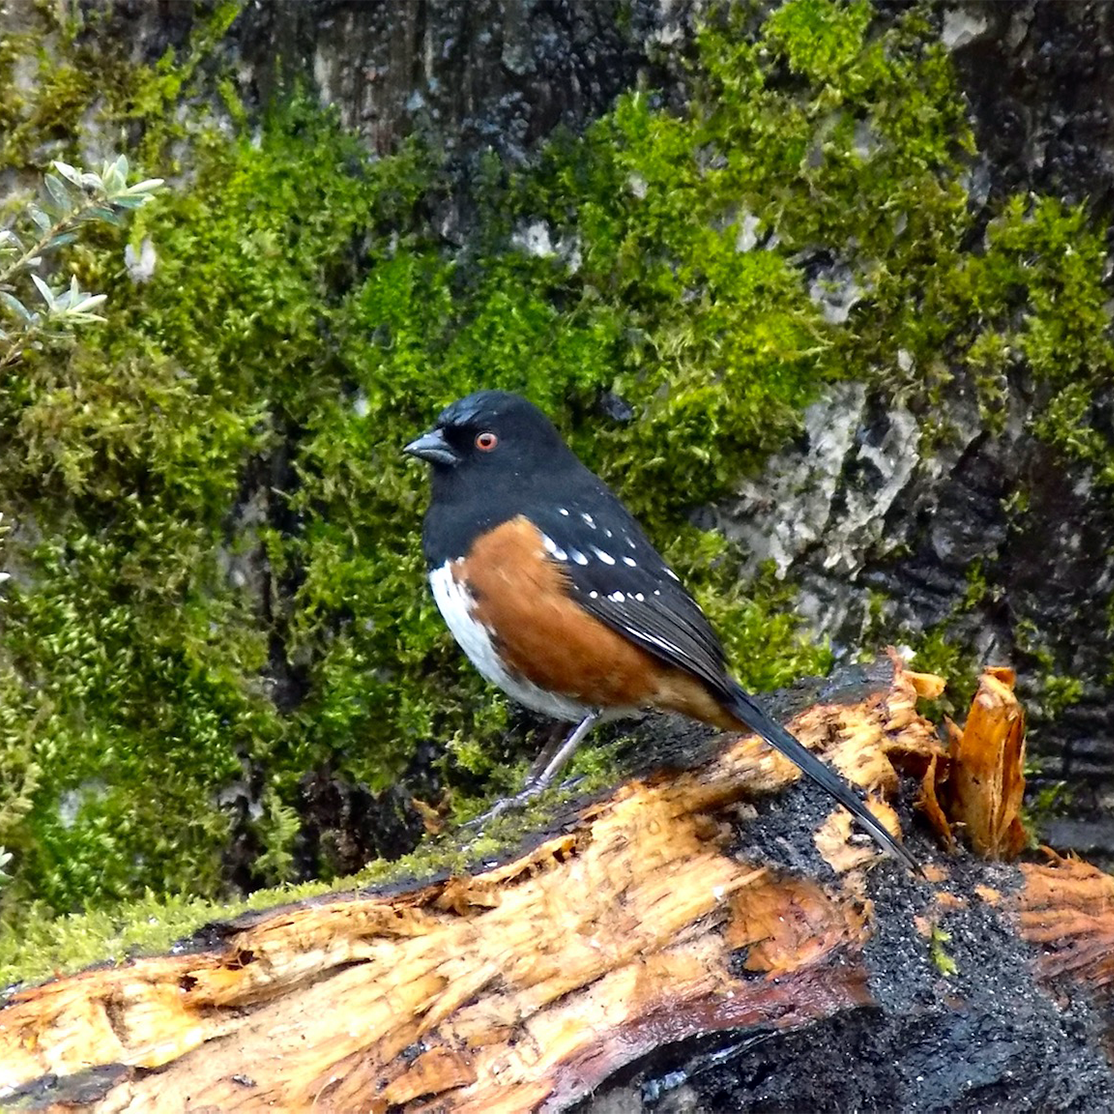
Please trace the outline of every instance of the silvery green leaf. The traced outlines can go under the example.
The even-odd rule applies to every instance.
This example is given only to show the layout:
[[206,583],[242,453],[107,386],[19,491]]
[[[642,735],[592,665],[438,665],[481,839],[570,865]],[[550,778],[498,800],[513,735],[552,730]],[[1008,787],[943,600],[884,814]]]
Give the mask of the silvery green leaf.
[[54,223],[50,216],[37,207],[32,207],[30,211],[30,215],[33,221],[41,231],[45,232],[49,230]]
[[45,246],[49,249],[53,249],[73,242],[77,239],[76,233],[70,232],[66,232],[53,236]]
[[[107,299],[107,295],[102,294],[87,295],[84,299],[69,307],[68,312],[73,315],[83,315],[91,317],[96,317],[90,311],[104,303]],[[97,320],[103,320],[98,317]]]
[[76,168],[60,160],[53,160],[52,165],[55,170],[70,182],[79,187],[82,185],[82,172]]
[[116,224],[119,222],[112,210],[104,206],[97,205],[81,212],[80,219],[85,222],[103,221]]
[[53,175],[48,175],[44,178],[47,191],[61,212],[65,213],[72,209],[74,204],[73,200],[62,180]]
[[20,300],[6,291],[0,291],[0,302],[19,318],[28,323],[32,322],[34,316]]
[[31,277],[40,294],[44,301],[52,311],[55,307],[55,297],[49,287],[38,275],[32,274]]
[[154,178],[150,179],[145,179],[129,187],[126,192],[129,195],[144,194],[152,192],[162,186],[165,180],[161,178]]
[[111,195],[125,190],[128,165],[126,156],[121,155],[112,163],[106,163],[102,172],[103,183],[105,192]]

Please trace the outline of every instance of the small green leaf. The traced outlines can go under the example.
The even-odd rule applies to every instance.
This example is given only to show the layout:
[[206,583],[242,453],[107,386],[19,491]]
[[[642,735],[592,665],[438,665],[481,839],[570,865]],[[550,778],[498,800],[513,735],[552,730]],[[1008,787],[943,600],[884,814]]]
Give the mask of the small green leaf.
[[62,180],[53,175],[46,175],[45,184],[48,193],[58,207],[60,214],[65,215],[74,208],[74,200],[69,191]]
[[99,221],[119,226],[123,223],[118,216],[112,209],[102,206],[96,206],[82,212],[80,219],[85,223],[89,223]]
[[55,310],[56,303],[55,296],[46,283],[37,275],[32,274],[31,277],[43,300],[51,311]]
[[7,307],[10,311],[23,320],[28,323],[34,322],[34,316],[19,299],[6,291],[0,291],[0,303]]
[[149,194],[162,187],[165,180],[161,178],[152,178],[143,180],[131,186],[127,189],[126,194],[130,195],[143,194]]
[[53,160],[52,165],[55,170],[74,185],[80,187],[82,186],[82,172],[69,164],[59,160]]
[[90,310],[102,304],[107,300],[107,296],[103,294],[98,294],[94,295],[88,295],[68,309],[68,313],[73,315],[84,314],[88,314]]
[[102,171],[103,187],[107,194],[112,195],[125,191],[128,168],[128,161],[125,155],[120,155],[113,164],[106,162]]
[[931,934],[931,953],[934,964],[942,975],[946,977],[953,977],[959,969],[954,959],[947,951],[945,946],[951,941],[951,934],[934,923]]

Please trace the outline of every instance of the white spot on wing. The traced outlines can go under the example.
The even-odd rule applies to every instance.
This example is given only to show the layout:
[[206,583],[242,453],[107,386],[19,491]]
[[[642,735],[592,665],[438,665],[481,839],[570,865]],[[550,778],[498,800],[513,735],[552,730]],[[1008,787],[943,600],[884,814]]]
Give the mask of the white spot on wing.
[[654,596],[660,597],[661,593],[660,589],[655,589],[653,593]]
[[595,529],[595,522],[592,516],[586,512],[581,512],[581,517],[583,520],[590,528]]
[[639,602],[644,602],[645,598],[644,594],[640,592],[634,594],[635,600]]
[[675,581],[679,582],[679,578],[670,568],[666,567],[664,571],[669,576]]
[[543,544],[547,552],[556,559],[560,561],[566,561],[569,555],[551,538],[547,535],[542,533]]
[[561,515],[567,517],[569,516],[569,512],[565,507],[561,507],[557,509]]
[[669,653],[679,658],[684,656],[678,647],[657,635],[630,626],[627,628],[631,634],[636,636],[653,645],[655,645]]
[[570,547],[569,550],[569,555],[574,562],[581,565],[588,565],[588,559],[586,555],[574,548]]
[[616,560],[608,553],[592,545],[591,549],[598,559],[608,565],[614,565]]
[[618,590],[611,593],[607,598],[613,602],[620,603],[625,602],[625,596],[623,592]]
[[628,556],[623,556],[622,561],[627,565],[632,568],[637,567],[637,562],[632,558]]
[[594,590],[589,592],[589,598],[594,599],[598,599],[598,592]]

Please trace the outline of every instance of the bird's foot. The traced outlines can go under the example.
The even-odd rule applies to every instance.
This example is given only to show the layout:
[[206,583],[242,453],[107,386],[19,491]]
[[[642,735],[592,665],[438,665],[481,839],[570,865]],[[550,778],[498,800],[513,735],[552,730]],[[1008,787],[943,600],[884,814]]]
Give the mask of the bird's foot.
[[503,814],[523,808],[547,787],[547,783],[539,779],[527,779],[524,788],[518,793],[510,797],[502,798],[491,808],[479,816],[465,823],[463,827],[475,830],[479,830],[487,823],[494,820]]
[[525,781],[524,788],[516,795],[503,799],[482,815],[466,823],[464,827],[476,829],[506,812],[522,808],[555,780],[556,776],[569,760],[582,740],[601,717],[600,710],[589,711],[567,738],[557,746],[552,743],[546,746],[533,764]]

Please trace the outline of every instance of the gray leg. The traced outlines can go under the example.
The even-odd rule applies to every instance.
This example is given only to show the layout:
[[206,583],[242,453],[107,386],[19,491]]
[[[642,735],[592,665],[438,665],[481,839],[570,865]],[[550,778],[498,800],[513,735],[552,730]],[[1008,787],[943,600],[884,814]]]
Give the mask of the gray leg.
[[525,776],[525,784],[531,784],[536,781],[547,767],[554,756],[566,741],[570,731],[569,723],[561,721],[553,721],[547,725],[544,731],[539,731],[538,736],[546,738],[544,744],[538,751]]
[[527,777],[523,790],[514,796],[500,801],[489,811],[469,822],[466,827],[478,828],[488,821],[511,809],[519,808],[545,788],[568,761],[583,740],[603,714],[595,709],[582,720],[550,758],[548,747],[539,755],[539,759],[548,761],[538,774],[533,769]]
[[538,775],[531,771],[527,781],[527,788],[534,790],[539,790],[547,786],[555,776],[571,758],[580,744],[601,717],[600,711],[593,710],[580,722],[545,766]]

